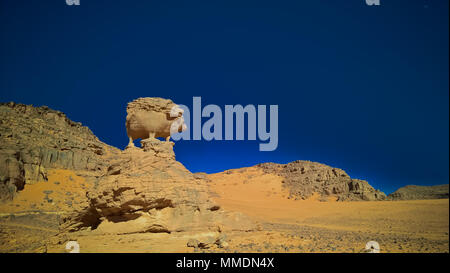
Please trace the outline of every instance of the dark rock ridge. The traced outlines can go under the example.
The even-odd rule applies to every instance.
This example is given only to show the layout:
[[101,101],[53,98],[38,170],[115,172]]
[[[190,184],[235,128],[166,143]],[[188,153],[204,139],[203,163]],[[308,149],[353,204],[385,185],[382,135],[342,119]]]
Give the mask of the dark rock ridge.
[[449,198],[449,184],[443,184],[445,185],[427,186],[422,186],[410,185],[403,187],[392,193],[388,195],[388,200],[408,200],[431,199],[444,199]]
[[119,150],[103,143],[86,127],[80,123],[71,121],[61,112],[50,109],[46,106],[38,107],[10,102],[0,104],[0,201],[11,200],[17,191],[23,189],[25,185],[47,180],[47,169],[56,168],[103,173],[108,166],[105,162],[105,156],[117,154]]
[[291,198],[302,199],[306,199],[310,197],[315,193],[319,193],[322,197],[335,196],[340,201],[354,201],[363,200],[370,201],[386,199],[386,195],[382,192],[373,188],[367,181],[357,179],[353,179],[341,169],[331,167],[320,163],[299,160],[287,164],[265,163],[256,165],[267,173],[271,173],[284,177],[283,185],[289,192]]

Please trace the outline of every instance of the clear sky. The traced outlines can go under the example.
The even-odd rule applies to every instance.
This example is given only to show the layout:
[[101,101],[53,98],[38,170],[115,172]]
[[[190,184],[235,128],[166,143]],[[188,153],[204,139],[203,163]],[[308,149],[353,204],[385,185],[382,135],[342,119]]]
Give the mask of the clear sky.
[[367,6],[364,0],[306,0],[302,1],[264,0],[187,1],[167,0],[132,1],[120,0],[81,0],[81,6],[67,6],[64,0],[1,0],[0,5],[0,102],[12,101],[39,106],[45,105],[63,112],[71,119],[87,126],[104,142],[123,149],[128,143],[125,127],[126,104],[137,97],[168,97],[177,103],[192,106],[192,96],[201,96],[203,104],[254,104],[279,105],[279,145],[275,152],[259,152],[258,141],[194,141],[176,142],[175,149],[177,159],[193,172],[204,171],[209,173],[267,162],[286,163],[297,159],[317,161],[343,169],[353,177],[367,180],[375,187],[389,193],[406,184],[429,185],[449,183],[449,0],[381,0],[381,6]]

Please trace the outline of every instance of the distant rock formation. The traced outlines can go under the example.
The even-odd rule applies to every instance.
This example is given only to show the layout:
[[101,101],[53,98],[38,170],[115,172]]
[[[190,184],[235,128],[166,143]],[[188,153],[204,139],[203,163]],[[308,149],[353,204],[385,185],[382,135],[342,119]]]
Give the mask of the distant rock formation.
[[386,196],[383,192],[376,190],[365,181],[357,179],[353,179],[341,169],[331,167],[320,163],[299,160],[287,164],[265,163],[256,165],[267,173],[271,173],[284,177],[283,185],[289,192],[291,198],[306,199],[317,193],[323,197],[332,196],[336,196],[338,201],[354,201],[363,200],[368,201],[385,200]]
[[12,199],[16,192],[23,189],[25,185],[47,180],[47,168],[58,168],[92,172],[99,174],[104,172],[108,166],[104,158],[118,153],[119,150],[102,142],[86,127],[79,123],[71,121],[61,112],[52,110],[45,106],[38,107],[10,102],[0,104],[0,202]]
[[449,198],[449,184],[443,184],[445,185],[427,186],[420,186],[410,185],[403,187],[392,193],[388,195],[388,200],[410,200],[433,199],[444,199]]
[[184,123],[183,114],[183,110],[170,100],[161,98],[150,98],[140,98],[128,103],[127,109],[126,126],[127,132],[129,139],[129,143],[127,147],[134,147],[133,141],[140,138],[143,139],[163,137],[169,142],[171,133],[171,127],[175,126],[177,132],[181,132],[187,128]]

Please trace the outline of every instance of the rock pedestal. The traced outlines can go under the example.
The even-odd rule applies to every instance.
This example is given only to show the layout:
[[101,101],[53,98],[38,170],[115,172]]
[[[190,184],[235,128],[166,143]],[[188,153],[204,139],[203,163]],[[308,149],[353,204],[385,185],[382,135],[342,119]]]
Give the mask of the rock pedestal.
[[234,213],[227,213],[212,201],[209,189],[205,178],[193,174],[177,161],[173,149],[174,143],[150,138],[141,141],[142,148],[131,147],[126,149],[111,163],[106,174],[100,178],[97,186],[87,192],[89,206],[63,219],[62,230],[69,231],[78,231],[87,228],[101,234],[138,233],[142,232],[161,233],[166,233],[186,231],[216,231],[221,227],[236,230],[251,230],[255,224],[245,217]]
[[144,152],[150,153],[155,156],[157,157],[171,159],[175,160],[175,155],[173,149],[173,147],[175,143],[170,141],[161,141],[157,139],[152,138],[148,138],[141,141],[142,148]]

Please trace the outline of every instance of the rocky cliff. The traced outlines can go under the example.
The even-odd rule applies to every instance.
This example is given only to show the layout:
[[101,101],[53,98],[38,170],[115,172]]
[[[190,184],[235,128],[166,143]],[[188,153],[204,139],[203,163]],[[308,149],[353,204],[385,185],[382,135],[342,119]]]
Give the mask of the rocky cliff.
[[345,171],[319,163],[307,161],[302,161],[298,160],[287,164],[263,163],[256,166],[262,169],[267,173],[272,173],[280,176],[284,178],[283,185],[288,191],[290,195],[289,198],[302,199],[306,199],[317,193],[322,197],[335,196],[338,201],[352,201],[363,200],[370,201],[386,199],[386,195],[382,192],[373,188],[367,181],[356,179],[352,179]]
[[388,200],[409,200],[432,199],[442,199],[449,198],[449,187],[448,183],[443,185],[429,186],[420,186],[410,185],[403,187],[392,193],[388,195]]
[[86,127],[80,123],[71,121],[61,112],[50,109],[46,106],[38,107],[10,102],[0,104],[0,202],[12,199],[16,192],[22,190],[26,184],[31,184],[41,181],[47,181],[47,170],[53,168],[69,169],[80,171],[88,171],[98,175],[104,172],[108,166],[105,158],[121,152],[119,150],[103,143]]

